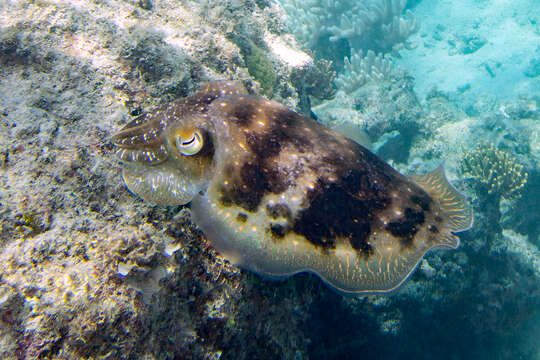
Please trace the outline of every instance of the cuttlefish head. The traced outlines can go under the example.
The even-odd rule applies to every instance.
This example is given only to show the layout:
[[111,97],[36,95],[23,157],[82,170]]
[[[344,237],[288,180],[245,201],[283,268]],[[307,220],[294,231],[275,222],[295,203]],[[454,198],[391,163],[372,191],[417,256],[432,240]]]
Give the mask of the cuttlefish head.
[[215,166],[214,161],[215,145],[214,130],[207,113],[208,107],[216,98],[247,93],[241,83],[225,81],[213,82],[202,88],[190,97],[176,100],[153,112],[138,117],[113,136],[112,140],[117,148],[117,154],[124,163],[122,177],[129,190],[146,201],[159,205],[179,205],[188,203],[199,193],[205,190]]

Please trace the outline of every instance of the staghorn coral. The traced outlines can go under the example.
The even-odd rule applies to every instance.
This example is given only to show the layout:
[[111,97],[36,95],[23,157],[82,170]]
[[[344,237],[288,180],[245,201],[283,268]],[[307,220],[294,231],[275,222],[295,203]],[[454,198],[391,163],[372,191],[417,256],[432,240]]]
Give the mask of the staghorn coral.
[[522,164],[520,164],[507,152],[496,148],[491,144],[485,144],[465,153],[460,165],[461,173],[468,174],[475,179],[478,192],[499,199],[503,197],[507,199],[516,199],[521,196],[520,192],[527,182],[528,175]]

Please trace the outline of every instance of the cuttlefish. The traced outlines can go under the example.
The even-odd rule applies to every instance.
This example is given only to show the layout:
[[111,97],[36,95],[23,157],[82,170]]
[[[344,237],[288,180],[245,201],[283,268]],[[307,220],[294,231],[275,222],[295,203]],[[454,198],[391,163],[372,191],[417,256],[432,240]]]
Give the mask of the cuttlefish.
[[441,167],[421,176],[406,177],[356,142],[310,118],[301,115],[275,102],[248,94],[240,82],[216,81],[208,84],[189,97],[176,100],[151,113],[140,116],[128,124],[112,138],[123,165],[123,180],[130,191],[150,203],[160,205],[190,204],[193,219],[219,253],[234,264],[271,278],[284,278],[300,272],[314,272],[331,287],[342,293],[355,294],[392,292],[401,286],[412,273],[428,250],[438,248],[456,249],[460,243],[456,233],[469,229],[472,224],[472,211],[463,196],[449,184]]

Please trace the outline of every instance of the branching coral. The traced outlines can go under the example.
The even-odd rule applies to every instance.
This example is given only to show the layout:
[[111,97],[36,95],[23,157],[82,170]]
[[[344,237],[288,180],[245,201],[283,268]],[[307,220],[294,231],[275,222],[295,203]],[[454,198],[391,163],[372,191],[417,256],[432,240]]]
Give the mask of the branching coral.
[[499,199],[503,197],[507,199],[518,199],[521,195],[521,189],[526,185],[527,181],[528,175],[522,164],[520,164],[507,152],[496,148],[490,144],[485,144],[465,153],[460,166],[461,172],[472,176],[476,181],[477,190],[481,193]]
[[418,30],[418,26],[414,16],[410,10],[405,10],[406,0],[373,0],[366,2],[360,2],[352,0],[278,0],[288,15],[289,25],[298,39],[308,47],[312,47],[323,36],[329,36],[332,41],[347,39],[353,49],[373,50],[379,52],[389,52],[406,43],[407,38]]
[[418,25],[412,12],[406,8],[407,0],[369,0],[361,2],[350,0],[277,0],[285,11],[290,28],[300,42],[320,55],[325,53],[327,45],[336,46],[337,52],[326,56],[339,65],[344,57],[344,69],[336,79],[335,83],[340,90],[350,93],[362,86],[369,80],[378,80],[388,77],[391,72],[392,64],[383,54],[394,53],[404,46],[409,47],[407,43],[409,36],[418,30]]
[[336,77],[335,82],[339,89],[348,93],[352,92],[370,80],[378,80],[387,79],[390,75],[392,71],[392,62],[381,54],[377,55],[372,51],[370,49],[364,57],[362,51],[354,52],[353,53],[350,58],[345,58],[344,65],[344,70],[340,75]]

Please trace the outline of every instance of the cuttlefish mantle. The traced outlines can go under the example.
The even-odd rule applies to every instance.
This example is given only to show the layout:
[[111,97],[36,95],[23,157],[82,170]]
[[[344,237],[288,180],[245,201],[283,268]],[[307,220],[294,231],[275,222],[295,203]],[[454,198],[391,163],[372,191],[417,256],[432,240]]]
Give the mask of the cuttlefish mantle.
[[364,147],[311,119],[298,114],[277,103],[248,94],[239,82],[217,81],[204,86],[191,97],[180,99],[134,120],[112,137],[118,153],[124,163],[123,178],[130,191],[152,204],[175,205],[190,203],[194,220],[219,252],[232,262],[252,271],[272,277],[286,277],[301,272],[314,272],[329,285],[343,293],[357,294],[390,292],[398,288],[411,274],[428,250],[438,248],[456,249],[460,243],[457,234],[472,227],[472,212],[464,197],[449,184],[441,167],[427,174],[410,178],[399,173]]

